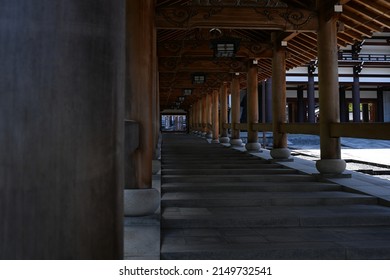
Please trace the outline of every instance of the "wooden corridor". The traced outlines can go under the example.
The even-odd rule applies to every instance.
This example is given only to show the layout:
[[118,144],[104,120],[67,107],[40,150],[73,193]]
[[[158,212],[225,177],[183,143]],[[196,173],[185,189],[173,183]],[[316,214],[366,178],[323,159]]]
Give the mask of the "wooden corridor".
[[161,259],[390,259],[390,208],[380,205],[378,199],[372,196],[354,192],[336,184],[318,180],[313,176],[300,173],[296,171],[240,151],[217,144],[210,144],[204,139],[193,135],[177,134],[164,134],[162,148]]

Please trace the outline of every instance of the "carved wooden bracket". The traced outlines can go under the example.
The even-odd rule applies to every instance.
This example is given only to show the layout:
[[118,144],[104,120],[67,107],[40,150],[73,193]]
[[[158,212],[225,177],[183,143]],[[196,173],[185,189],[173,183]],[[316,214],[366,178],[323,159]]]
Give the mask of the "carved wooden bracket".
[[157,9],[156,22],[157,28],[166,29],[182,29],[205,28],[212,28],[216,26],[226,29],[252,29],[275,30],[280,30],[292,32],[297,31],[313,31],[317,30],[318,24],[318,17],[316,13],[310,10],[302,9],[292,9],[285,7],[263,7],[259,6],[253,7],[244,7],[240,6],[236,7],[216,6],[184,6],[173,7],[168,7]]

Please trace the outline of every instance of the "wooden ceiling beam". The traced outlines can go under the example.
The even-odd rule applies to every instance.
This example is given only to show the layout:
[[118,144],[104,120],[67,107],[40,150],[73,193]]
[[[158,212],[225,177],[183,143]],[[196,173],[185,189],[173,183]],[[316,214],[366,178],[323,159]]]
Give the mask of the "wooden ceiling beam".
[[[378,1],[376,2],[372,0],[354,0],[354,2],[359,4],[376,13],[383,14],[385,14],[389,12],[390,8],[390,3],[387,1]],[[352,6],[354,5],[349,5]]]
[[210,28],[245,29],[282,30],[290,32],[301,31],[314,31],[318,29],[318,19],[317,14],[310,10],[300,9],[295,9],[259,7],[258,8],[250,7],[222,7],[218,6],[214,7],[196,6],[178,6],[176,7],[167,7],[157,8],[156,17],[156,25],[157,29],[179,29]]
[[362,21],[369,21],[374,22],[384,27],[389,28],[390,28],[390,22],[389,15],[386,15],[386,13],[389,13],[389,9],[384,9],[384,11],[382,6],[379,6],[378,9],[381,8],[382,10],[378,12],[380,13],[370,10],[371,6],[367,6],[362,2],[358,2],[362,4],[361,5],[355,2],[351,2],[351,5],[349,5],[345,6],[345,9],[350,11],[362,17]]
[[355,22],[355,23],[365,27],[369,29],[374,31],[379,32],[382,30],[382,26],[374,22],[370,21],[362,21],[362,18],[356,14],[347,9],[346,8],[343,12],[341,17],[345,17],[344,16]]
[[[173,41],[169,41],[158,43],[157,52],[158,57],[177,57],[188,56],[186,57],[213,58],[213,51],[210,47],[210,41],[197,41],[193,40],[179,41],[175,40]],[[270,44],[255,43],[242,41],[237,52],[236,57],[257,58],[268,57],[272,57],[272,52]]]
[[355,38],[360,39],[363,37],[371,37],[372,35],[372,31],[362,26],[357,26],[356,23],[346,18],[345,18],[341,20],[344,24],[344,32],[346,32],[351,35]]

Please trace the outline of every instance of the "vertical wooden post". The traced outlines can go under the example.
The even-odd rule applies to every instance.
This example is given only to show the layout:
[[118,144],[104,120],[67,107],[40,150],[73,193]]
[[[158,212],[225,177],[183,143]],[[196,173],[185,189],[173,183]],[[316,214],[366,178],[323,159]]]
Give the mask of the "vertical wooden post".
[[353,75],[352,95],[353,121],[354,122],[361,122],[360,105],[360,84],[359,73],[356,72],[354,66]]
[[286,123],[286,73],[285,75],[286,67],[286,48],[281,46],[281,42],[278,38],[279,33],[275,32],[272,35],[273,44],[272,75],[272,92],[273,126],[273,148],[270,153],[274,159],[286,159],[290,157],[290,152],[287,146],[287,134],[280,131],[281,124]]
[[339,102],[338,93],[339,89],[338,78],[338,61],[337,38],[337,18],[333,17],[328,18],[330,8],[324,0],[318,0],[319,13],[318,48],[318,61],[319,83],[320,119],[320,140],[321,160],[317,161],[316,167],[319,172],[325,174],[338,174],[343,172],[346,166],[345,161],[341,160],[341,155],[340,138],[330,137],[330,127],[332,123],[339,122]]
[[266,80],[266,81],[265,104],[266,112],[265,121],[267,123],[271,123],[272,121],[272,77]]
[[212,139],[213,135],[212,124],[213,118],[212,120],[213,102],[213,93],[209,94],[207,94],[206,99],[206,107],[207,105],[206,114],[206,125],[207,131],[206,138],[211,139]]
[[261,149],[261,145],[258,142],[258,131],[253,129],[253,124],[258,123],[258,78],[258,69],[256,64],[252,64],[252,61],[249,62],[249,67],[247,75],[247,108],[248,140],[245,146],[246,149],[251,152],[257,152]]
[[208,120],[207,115],[207,95],[204,95],[201,100],[201,117],[202,133],[202,137],[206,137],[207,131],[207,124]]
[[235,76],[232,80],[231,87],[231,94],[232,104],[231,108],[232,112],[232,118],[231,123],[232,127],[232,131],[230,143],[233,146],[242,146],[242,141],[240,138],[240,130],[236,127],[240,122],[240,85],[239,78]]
[[308,79],[307,92],[308,112],[308,122],[311,123],[315,123],[315,90],[314,77],[315,65],[314,63],[308,66]]
[[383,89],[382,87],[378,87],[377,90],[377,108],[376,121],[379,122],[384,122],[384,108],[383,103],[384,105],[383,94]]
[[297,121],[298,123],[302,123],[304,122],[305,114],[305,110],[303,94],[303,88],[300,86],[298,86],[297,91]]
[[218,90],[214,90],[211,96],[212,100],[211,109],[212,107],[212,143],[217,143],[221,142],[219,140],[219,94]]
[[226,125],[228,121],[228,88],[226,83],[225,83],[221,86],[220,91],[220,112],[221,126],[220,128],[221,132],[221,136],[219,140],[222,143],[229,143],[230,140],[227,133],[227,129],[223,127],[225,123]]

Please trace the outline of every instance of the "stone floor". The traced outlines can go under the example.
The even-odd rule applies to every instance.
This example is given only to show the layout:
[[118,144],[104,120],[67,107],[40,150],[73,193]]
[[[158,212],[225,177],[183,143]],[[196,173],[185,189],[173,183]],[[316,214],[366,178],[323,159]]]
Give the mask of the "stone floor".
[[390,259],[390,209],[386,205],[390,205],[390,181],[373,178],[366,175],[350,172],[351,176],[342,176],[338,178],[325,178],[318,175],[313,162],[299,159],[289,162],[278,162],[270,161],[269,152],[265,150],[261,153],[246,153],[243,148],[231,148],[218,144],[210,144],[204,139],[192,135],[166,134],[163,139],[162,153],[161,202],[161,259]]

